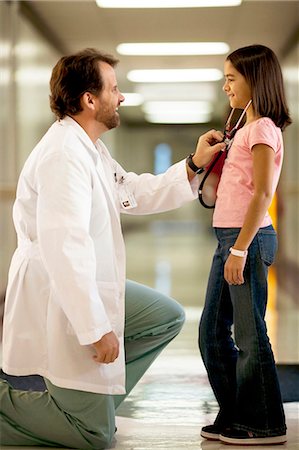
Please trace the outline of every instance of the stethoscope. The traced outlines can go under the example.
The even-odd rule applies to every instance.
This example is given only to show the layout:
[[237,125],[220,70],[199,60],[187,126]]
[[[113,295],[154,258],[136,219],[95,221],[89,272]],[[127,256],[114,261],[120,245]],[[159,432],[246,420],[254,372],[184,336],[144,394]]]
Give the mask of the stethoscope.
[[212,209],[215,207],[215,203],[212,205],[208,205],[203,199],[203,190],[206,180],[221,157],[224,159],[226,159],[228,152],[231,147],[236,133],[239,128],[241,128],[242,119],[243,119],[245,115],[247,110],[251,104],[253,100],[249,100],[249,101],[245,107],[237,122],[233,128],[231,128],[231,120],[236,108],[232,108],[226,122],[223,134],[224,134],[223,142],[226,144],[225,148],[215,155],[213,161],[209,165],[207,170],[199,186],[198,191],[198,198],[201,205],[208,209]]

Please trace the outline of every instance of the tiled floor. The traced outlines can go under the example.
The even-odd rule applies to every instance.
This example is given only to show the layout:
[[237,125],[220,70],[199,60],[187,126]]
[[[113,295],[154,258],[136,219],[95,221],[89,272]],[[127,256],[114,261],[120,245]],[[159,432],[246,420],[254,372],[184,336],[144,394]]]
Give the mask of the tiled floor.
[[[128,262],[128,276],[138,281],[157,288],[179,300],[186,308],[187,321],[181,333],[163,352],[118,410],[117,423],[118,430],[112,447],[117,450],[150,450],[154,449],[189,450],[237,450],[241,447],[224,445],[217,441],[213,442],[204,440],[200,436],[200,429],[203,425],[212,423],[217,411],[217,405],[209,385],[197,347],[197,329],[204,299],[204,295],[211,258],[215,244],[212,234],[204,226],[182,221],[174,223],[170,222],[152,222],[149,228],[126,234]],[[268,326],[277,362],[299,362],[298,341],[299,312],[294,303],[277,290],[276,286],[272,291],[268,317]],[[268,450],[282,448],[286,450],[299,450],[299,403],[285,403],[288,431],[288,443],[281,447],[267,446]],[[17,450],[17,447],[9,447],[10,450]],[[263,448],[254,445],[254,449]]]

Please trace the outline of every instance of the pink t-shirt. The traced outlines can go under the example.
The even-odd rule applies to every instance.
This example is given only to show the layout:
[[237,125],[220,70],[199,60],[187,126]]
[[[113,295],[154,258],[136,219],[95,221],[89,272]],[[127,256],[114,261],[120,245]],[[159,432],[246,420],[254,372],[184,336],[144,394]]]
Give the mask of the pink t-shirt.
[[[213,226],[223,228],[242,227],[248,207],[254,193],[253,178],[253,160],[252,149],[255,144],[264,144],[273,148],[275,155],[275,167],[273,179],[272,193],[274,195],[278,182],[281,170],[283,157],[283,142],[281,129],[276,126],[270,118],[264,117],[250,123],[239,130],[236,134],[224,165],[220,182],[217,191],[217,198],[213,218]],[[259,227],[265,227],[272,223],[268,211]]]

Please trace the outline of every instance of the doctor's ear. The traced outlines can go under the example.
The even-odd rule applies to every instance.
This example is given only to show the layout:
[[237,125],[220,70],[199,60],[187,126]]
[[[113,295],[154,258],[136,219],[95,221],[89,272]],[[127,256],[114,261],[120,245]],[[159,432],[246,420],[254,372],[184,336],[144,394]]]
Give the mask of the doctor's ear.
[[85,92],[81,98],[81,100],[83,104],[82,106],[84,107],[84,106],[90,109],[94,109],[95,105],[95,96],[89,92]]

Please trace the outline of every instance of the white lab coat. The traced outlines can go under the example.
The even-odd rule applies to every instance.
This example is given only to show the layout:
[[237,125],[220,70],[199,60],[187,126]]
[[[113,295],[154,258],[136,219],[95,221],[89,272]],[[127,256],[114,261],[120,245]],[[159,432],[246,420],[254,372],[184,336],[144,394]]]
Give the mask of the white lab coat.
[[[95,146],[83,129],[71,117],[54,123],[32,152],[25,164],[19,179],[13,213],[14,222],[18,238],[18,246],[13,256],[10,268],[5,306],[3,345],[3,369],[6,373],[19,376],[39,373],[57,386],[98,393],[121,394],[125,392],[125,367],[123,337],[124,333],[125,252],[120,220],[120,212],[135,214],[149,214],[176,208],[195,197],[197,188],[188,182],[184,160],[174,165],[165,174],[159,175],[127,173],[111,156],[100,139]],[[92,358],[94,351],[91,345],[112,330],[116,333],[120,341],[120,355],[114,363],[108,365],[94,362]]]

